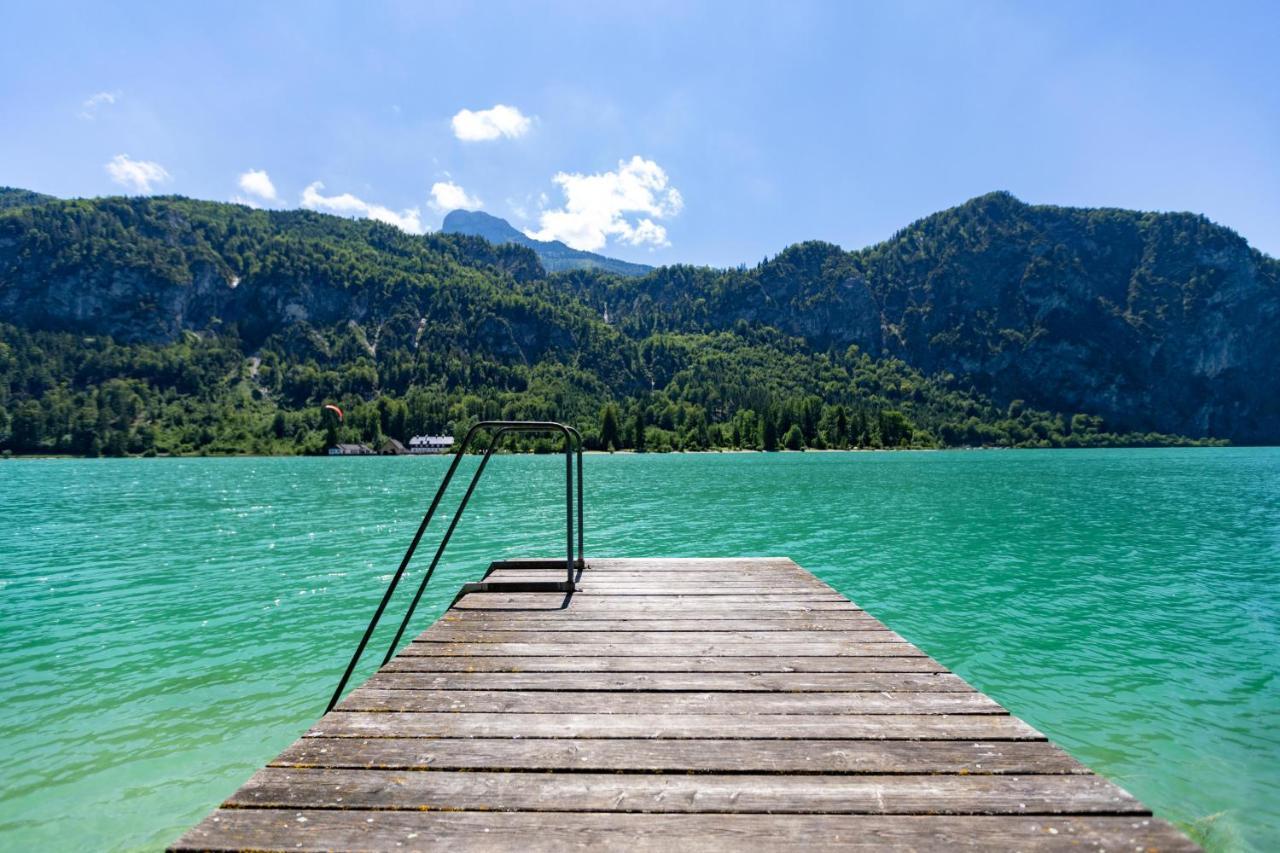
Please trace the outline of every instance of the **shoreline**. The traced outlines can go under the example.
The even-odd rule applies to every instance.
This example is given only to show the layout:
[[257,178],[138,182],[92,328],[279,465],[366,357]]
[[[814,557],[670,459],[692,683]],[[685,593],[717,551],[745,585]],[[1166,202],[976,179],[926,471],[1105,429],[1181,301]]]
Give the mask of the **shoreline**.
[[[1048,452],[1063,451],[1135,450],[1272,448],[1280,445],[1205,444],[1149,445],[1128,444],[1074,447],[994,447],[872,448],[816,449],[767,451],[743,449],[654,451],[637,452],[630,449],[612,451],[596,450],[582,450],[583,456],[630,456],[645,457],[723,455],[756,455],[769,456],[798,454],[929,453],[952,452]],[[231,459],[300,459],[449,458],[455,454],[369,454],[333,457],[320,454],[173,454],[106,456],[80,456],[69,454],[28,454],[0,456],[0,462],[45,460],[62,461]],[[500,450],[494,452],[494,456],[557,456],[561,451],[541,452],[526,450]],[[468,456],[481,456],[479,452]]]

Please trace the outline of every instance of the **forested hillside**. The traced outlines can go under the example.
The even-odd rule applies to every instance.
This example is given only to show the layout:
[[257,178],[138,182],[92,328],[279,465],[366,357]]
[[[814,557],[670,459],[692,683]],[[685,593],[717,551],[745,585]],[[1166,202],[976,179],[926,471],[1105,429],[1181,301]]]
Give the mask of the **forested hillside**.
[[[801,244],[752,269],[725,271],[669,266],[635,278],[589,270],[547,275],[532,250],[455,234],[409,235],[387,225],[298,211],[272,211],[171,197],[61,201],[18,191],[0,191],[0,449],[15,453],[316,453],[335,438],[370,442],[424,432],[461,431],[479,417],[566,419],[586,428],[590,445],[663,450],[721,447],[1074,446],[1171,443],[1196,438],[1272,441],[1280,432],[1276,398],[1276,262],[1252,251],[1235,235],[1198,217],[1028,207],[1005,195],[988,196],[914,224],[885,244],[852,254],[826,244]],[[348,410],[341,428],[324,421],[320,407],[330,401]]]
[[804,339],[817,351],[856,345],[874,357],[898,357],[928,375],[946,375],[1003,405],[1020,398],[1056,412],[1094,412],[1121,430],[1155,430],[1257,443],[1280,442],[1280,263],[1250,248],[1240,236],[1197,215],[1029,206],[1005,193],[994,193],[916,222],[884,243],[855,253],[816,241],[793,246],[754,268],[726,271],[674,266],[634,280],[571,274],[567,279],[577,294],[598,310],[607,309],[623,331],[635,335],[660,330],[733,329],[739,322],[767,325]]

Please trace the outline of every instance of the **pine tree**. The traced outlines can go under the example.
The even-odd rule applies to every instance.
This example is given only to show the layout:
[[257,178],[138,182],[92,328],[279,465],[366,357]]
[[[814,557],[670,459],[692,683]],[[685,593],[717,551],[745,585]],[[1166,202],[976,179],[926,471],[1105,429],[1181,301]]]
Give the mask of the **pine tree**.
[[612,451],[623,447],[621,435],[619,411],[617,405],[611,402],[606,404],[601,411],[601,419],[600,438],[602,450]]
[[760,418],[760,439],[762,450],[771,452],[778,450],[777,429],[773,411],[765,411]]

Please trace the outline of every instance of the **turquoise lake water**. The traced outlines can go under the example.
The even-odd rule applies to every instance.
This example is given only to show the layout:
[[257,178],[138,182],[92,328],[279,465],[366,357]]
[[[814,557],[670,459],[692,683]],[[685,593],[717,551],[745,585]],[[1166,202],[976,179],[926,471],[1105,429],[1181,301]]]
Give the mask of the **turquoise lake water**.
[[[1280,850],[1280,449],[1227,449],[588,456],[586,462],[588,556],[790,556],[1066,748],[1217,850]],[[24,460],[0,462],[0,843],[2,849],[155,849],[196,821],[317,719],[448,462],[437,458],[345,459]],[[419,631],[437,616],[461,582],[478,577],[491,558],[557,554],[563,545],[563,464],[555,458],[514,456],[494,459],[415,620]]]

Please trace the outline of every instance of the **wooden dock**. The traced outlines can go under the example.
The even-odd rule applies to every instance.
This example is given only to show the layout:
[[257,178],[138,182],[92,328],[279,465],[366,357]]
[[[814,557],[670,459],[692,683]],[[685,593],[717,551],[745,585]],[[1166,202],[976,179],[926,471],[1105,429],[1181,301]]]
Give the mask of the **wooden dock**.
[[[432,626],[170,848],[174,850],[697,850],[847,849],[1196,850],[1192,842],[1120,788],[1090,772],[1031,728],[789,559],[591,559],[573,594],[492,592],[466,594]],[[489,581],[564,580],[564,560],[494,563]]]

